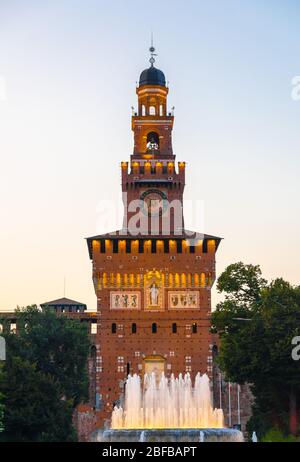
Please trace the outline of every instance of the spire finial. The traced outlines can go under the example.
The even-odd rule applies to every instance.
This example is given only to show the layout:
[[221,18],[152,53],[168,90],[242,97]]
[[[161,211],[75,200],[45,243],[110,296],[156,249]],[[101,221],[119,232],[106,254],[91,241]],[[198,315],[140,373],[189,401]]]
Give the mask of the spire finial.
[[151,65],[152,68],[153,66],[153,65],[155,61],[154,55],[155,56],[156,56],[158,55],[154,53],[155,51],[155,47],[153,45],[153,32],[151,32],[151,45],[149,49],[150,53],[151,53],[151,57],[150,57],[149,61]]

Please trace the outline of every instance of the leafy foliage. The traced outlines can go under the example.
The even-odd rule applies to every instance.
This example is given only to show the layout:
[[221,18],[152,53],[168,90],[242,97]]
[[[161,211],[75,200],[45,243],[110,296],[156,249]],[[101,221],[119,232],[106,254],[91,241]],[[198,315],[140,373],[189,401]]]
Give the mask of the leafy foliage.
[[300,287],[294,287],[282,279],[277,279],[268,285],[261,275],[260,267],[238,263],[229,266],[220,277],[218,283],[219,291],[225,293],[224,301],[218,304],[212,318],[215,331],[219,333],[221,340],[219,363],[230,381],[241,383],[250,382],[255,399],[252,419],[249,424],[249,429],[258,431],[262,436],[269,428],[276,427],[287,433],[291,420],[298,413],[293,411],[293,406],[300,407],[295,398],[300,394],[300,368],[298,363],[292,359],[291,354],[293,337],[300,335]]
[[89,348],[89,341],[86,326],[78,322],[57,315],[52,311],[46,310],[42,312],[34,306],[16,311],[18,330],[17,335],[12,333],[5,333],[7,345],[7,358],[4,368],[4,373],[0,378],[0,390],[3,394],[5,406],[4,423],[5,431],[2,435],[2,439],[18,441],[72,441],[77,438],[72,423],[73,410],[78,403],[87,398],[88,390],[87,359]]
[[219,278],[217,284],[218,291],[225,294],[225,299],[233,301],[236,303],[250,307],[254,301],[259,300],[261,289],[267,285],[267,281],[261,277],[261,271],[258,265],[255,266],[250,264],[246,265],[241,262],[229,265]]
[[287,435],[289,436],[284,435],[280,430],[275,428],[268,431],[266,433],[261,440],[261,442],[299,442],[300,438],[292,435]]

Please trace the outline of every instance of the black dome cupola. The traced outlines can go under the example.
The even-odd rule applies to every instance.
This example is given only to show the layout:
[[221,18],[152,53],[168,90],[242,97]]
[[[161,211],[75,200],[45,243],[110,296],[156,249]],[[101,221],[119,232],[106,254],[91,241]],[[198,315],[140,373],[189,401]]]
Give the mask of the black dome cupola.
[[149,67],[151,68],[146,69],[141,73],[139,82],[139,86],[146,85],[155,85],[166,86],[166,82],[164,73],[160,70],[156,68],[153,66]]
[[152,44],[149,50],[151,54],[150,61],[149,59],[151,66],[147,69],[146,69],[141,73],[139,81],[139,86],[146,85],[155,85],[166,86],[166,82],[164,73],[160,70],[155,67],[154,66],[155,58],[153,57],[157,55],[153,52],[155,52],[155,49]]

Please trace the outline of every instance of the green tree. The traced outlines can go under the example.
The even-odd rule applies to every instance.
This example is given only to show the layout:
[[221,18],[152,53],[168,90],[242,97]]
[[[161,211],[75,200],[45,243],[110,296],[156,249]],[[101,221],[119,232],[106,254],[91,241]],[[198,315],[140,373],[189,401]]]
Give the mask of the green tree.
[[0,386],[5,392],[6,397],[5,402],[4,428],[3,439],[6,441],[71,441],[75,439],[75,433],[72,424],[72,408],[71,403],[61,399],[59,394],[57,385],[51,376],[38,371],[35,364],[30,364],[28,361],[16,356],[9,355],[5,379],[0,382]]
[[291,286],[288,282],[281,279],[277,279],[268,285],[261,275],[260,267],[238,263],[229,266],[219,278],[217,286],[218,290],[224,294],[224,301],[218,304],[216,310],[213,314],[212,320],[215,331],[219,333],[221,341],[219,360],[220,365],[229,380],[240,383],[250,382],[255,401],[252,417],[249,428],[256,429],[262,436],[269,428],[276,427],[286,432],[296,434],[298,429],[297,415],[299,415],[300,403],[296,400],[300,393],[300,368],[298,363],[291,358],[292,338],[300,334],[300,288]]
[[18,330],[16,334],[6,332],[7,358],[4,368],[5,375],[0,379],[0,390],[3,394],[5,407],[4,420],[5,431],[2,436],[7,440],[24,441],[72,441],[76,437],[72,422],[72,414],[76,405],[88,397],[88,388],[87,360],[89,348],[89,341],[87,327],[82,323],[59,316],[52,311],[47,309],[42,312],[35,306],[31,306],[16,312]]

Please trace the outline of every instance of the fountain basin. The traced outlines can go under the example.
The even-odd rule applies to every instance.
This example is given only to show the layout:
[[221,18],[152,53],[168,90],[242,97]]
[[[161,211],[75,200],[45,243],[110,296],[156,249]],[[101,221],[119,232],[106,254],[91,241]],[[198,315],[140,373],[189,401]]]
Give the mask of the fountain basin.
[[189,429],[115,429],[97,430],[92,436],[92,441],[95,442],[169,442],[175,443],[190,442],[244,442],[244,438],[241,431],[234,429],[219,428]]

